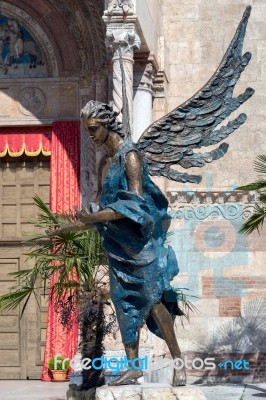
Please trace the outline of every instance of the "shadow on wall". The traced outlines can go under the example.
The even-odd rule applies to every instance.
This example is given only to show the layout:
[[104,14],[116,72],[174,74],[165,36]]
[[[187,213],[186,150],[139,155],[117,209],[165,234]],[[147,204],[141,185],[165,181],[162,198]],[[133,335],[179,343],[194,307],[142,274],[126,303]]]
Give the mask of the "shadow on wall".
[[227,381],[236,381],[240,382],[247,381],[260,381],[263,377],[265,380],[266,362],[266,298],[258,297],[244,304],[241,317],[232,318],[223,322],[219,322],[207,336],[201,336],[199,339],[199,345],[202,352],[206,353],[209,358],[213,356],[223,364],[226,360],[245,360],[249,362],[250,369],[245,371],[233,370],[231,368],[225,369],[220,368],[217,374],[217,370],[213,371],[204,371],[204,375],[196,382],[199,383],[209,382],[214,375],[218,376]]

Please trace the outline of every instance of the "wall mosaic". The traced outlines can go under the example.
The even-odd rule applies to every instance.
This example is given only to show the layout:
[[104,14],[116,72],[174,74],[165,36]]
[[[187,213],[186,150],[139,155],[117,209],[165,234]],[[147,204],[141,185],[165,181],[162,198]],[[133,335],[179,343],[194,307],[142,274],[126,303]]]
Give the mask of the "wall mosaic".
[[[248,269],[248,246],[246,236],[238,234],[243,221],[250,216],[254,209],[254,199],[246,198],[243,194],[238,196],[239,192],[234,192],[235,185],[217,193],[213,189],[213,174],[205,174],[206,190],[196,193],[187,185],[183,192],[168,193],[170,205],[170,214],[174,221],[174,228],[169,239],[177,255],[179,261],[181,272],[187,276],[187,281],[185,285],[198,300],[201,296],[200,273],[208,270],[212,277],[214,287],[213,294],[215,298],[232,296],[240,298],[246,295],[246,284],[240,279],[228,279],[224,275],[224,269],[240,267]],[[176,281],[176,287],[184,287],[184,283]]]

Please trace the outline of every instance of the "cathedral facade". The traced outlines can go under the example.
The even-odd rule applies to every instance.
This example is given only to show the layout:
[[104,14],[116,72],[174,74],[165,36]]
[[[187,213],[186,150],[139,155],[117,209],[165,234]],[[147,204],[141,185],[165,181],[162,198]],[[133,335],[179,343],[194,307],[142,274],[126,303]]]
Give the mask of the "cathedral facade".
[[[23,0],[6,0],[0,2],[0,295],[17,282],[8,273],[29,268],[32,262],[26,259],[25,237],[33,230],[30,222],[36,215],[32,198],[36,193],[49,204],[54,211],[67,211],[95,199],[97,191],[97,168],[101,155],[85,135],[80,120],[80,110],[90,99],[110,103],[117,112],[122,111],[122,86],[119,56],[123,60],[131,126],[135,143],[152,122],[163,116],[188,99],[208,81],[217,68],[233,36],[247,4],[246,0],[81,0]],[[240,79],[235,91],[236,95],[243,92],[247,86],[252,86],[257,93],[240,110],[248,115],[247,122],[227,139],[230,146],[226,155],[212,164],[207,164],[199,171],[203,178],[200,184],[178,183],[160,178],[154,178],[169,200],[169,211],[173,219],[170,241],[177,254],[180,271],[174,282],[177,288],[186,288],[199,312],[190,314],[190,322],[176,323],[176,333],[182,352],[191,360],[196,357],[214,357],[217,362],[232,359],[248,360],[252,368],[248,371],[224,371],[218,368],[211,374],[217,377],[239,376],[244,380],[262,380],[265,375],[265,318],[266,310],[265,289],[266,279],[264,239],[265,230],[246,237],[238,232],[241,225],[253,212],[258,199],[256,194],[240,192],[234,189],[257,179],[253,164],[255,157],[265,153],[266,30],[264,20],[266,5],[263,0],[252,0],[252,11],[246,35],[245,48],[252,53],[253,57]],[[63,346],[66,337],[62,337],[52,310],[43,298],[39,309],[35,299],[31,299],[22,320],[19,309],[0,314],[0,379],[40,379],[48,380],[46,360],[57,351],[52,344],[56,342]],[[156,359],[167,358],[168,353],[161,340],[153,336],[144,328],[141,337],[142,352]],[[106,352],[111,356],[118,357],[123,347],[118,333],[106,337]],[[75,355],[77,337],[67,338],[70,344],[69,351]],[[190,374],[208,379],[209,374],[194,368]],[[190,170],[197,175],[196,167]]]

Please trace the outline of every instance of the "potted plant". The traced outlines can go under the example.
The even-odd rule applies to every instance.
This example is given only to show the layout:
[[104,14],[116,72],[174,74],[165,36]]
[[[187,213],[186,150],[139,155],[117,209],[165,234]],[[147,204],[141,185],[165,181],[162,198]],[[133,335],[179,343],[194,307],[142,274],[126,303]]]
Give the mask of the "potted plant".
[[55,360],[55,357],[53,357],[49,359],[48,364],[49,368],[51,371],[53,375],[53,381],[60,382],[68,381],[67,376],[69,368],[69,360],[64,357],[57,357]]

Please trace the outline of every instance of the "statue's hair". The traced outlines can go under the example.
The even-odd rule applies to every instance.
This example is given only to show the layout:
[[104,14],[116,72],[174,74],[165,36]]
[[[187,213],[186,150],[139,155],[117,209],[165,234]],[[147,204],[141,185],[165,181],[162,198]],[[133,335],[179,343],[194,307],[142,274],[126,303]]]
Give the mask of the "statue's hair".
[[82,119],[95,119],[106,127],[110,131],[115,132],[122,137],[124,137],[123,124],[117,120],[118,113],[114,111],[111,107],[104,103],[98,101],[90,100],[81,111],[80,115]]

